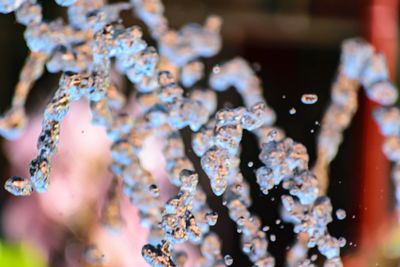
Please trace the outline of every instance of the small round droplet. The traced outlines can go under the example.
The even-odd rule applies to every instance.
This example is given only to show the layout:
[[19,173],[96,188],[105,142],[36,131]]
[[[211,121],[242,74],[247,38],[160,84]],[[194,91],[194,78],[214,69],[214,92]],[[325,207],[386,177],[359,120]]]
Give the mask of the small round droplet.
[[318,96],[315,94],[303,94],[301,98],[302,103],[305,104],[309,104],[307,105],[314,104],[318,101]]
[[346,218],[346,211],[342,209],[338,209],[336,212],[336,216],[338,220],[342,220]]
[[149,187],[149,189],[152,195],[156,197],[158,197],[160,193],[160,191],[156,184],[151,184]]
[[339,245],[340,247],[344,247],[345,246],[347,241],[346,240],[344,237],[341,237],[337,240],[339,241]]
[[207,224],[211,225],[209,226],[213,226],[217,223],[218,217],[218,213],[214,211],[210,211],[212,212],[208,212],[206,215]]
[[271,242],[275,242],[276,240],[276,235],[272,234],[271,233],[270,238]]
[[286,95],[282,95],[282,99],[286,99]]
[[251,161],[248,162],[248,167],[250,167],[250,168],[254,166],[254,163]]
[[224,256],[224,261],[227,266],[229,266],[233,264],[233,260],[232,256],[231,256],[228,254]]
[[275,221],[276,225],[278,225],[282,222],[280,221],[282,220],[278,219]]
[[270,227],[268,226],[264,226],[262,229],[262,231],[266,232],[269,231]]
[[296,112],[296,110],[293,106],[289,111],[290,116],[291,115],[294,115]]
[[220,72],[220,68],[217,64],[217,66],[214,66],[212,70],[214,72],[212,73],[218,74]]
[[237,219],[237,223],[239,226],[243,226],[245,222],[245,218],[242,216],[241,216]]
[[33,191],[33,188],[30,180],[22,177],[17,176],[13,176],[6,181],[5,186],[4,186],[7,191],[16,196],[24,196],[31,195]]

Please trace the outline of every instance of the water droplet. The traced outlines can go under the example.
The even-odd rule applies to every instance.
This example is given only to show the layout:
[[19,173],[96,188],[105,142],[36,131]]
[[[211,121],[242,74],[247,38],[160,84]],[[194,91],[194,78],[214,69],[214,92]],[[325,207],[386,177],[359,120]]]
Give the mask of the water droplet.
[[337,219],[342,220],[346,218],[346,211],[342,209],[338,209],[336,212],[336,215]]
[[149,187],[149,189],[152,195],[156,197],[158,197],[160,193],[160,191],[156,184],[151,184]]
[[218,213],[214,211],[213,211],[206,213],[206,218],[207,222],[210,226],[214,226],[217,222],[218,218]]
[[271,242],[275,242],[276,240],[276,235],[272,234],[271,233],[270,238]]
[[217,74],[220,73],[221,70],[219,66],[217,65],[215,66],[214,66],[212,70],[213,72],[213,73]]
[[341,237],[337,240],[339,241],[339,245],[340,247],[344,247],[345,246],[347,241],[346,240],[344,237]]
[[5,185],[5,189],[12,194],[16,196],[26,196],[32,194],[33,190],[33,188],[30,180],[28,179],[16,176],[13,176],[6,181]]
[[237,219],[237,223],[239,226],[243,226],[245,222],[245,217],[241,216]]
[[291,115],[294,115],[296,112],[296,110],[293,106],[289,111],[290,116]]
[[282,220],[278,219],[274,222],[278,225],[282,222],[280,221]]
[[249,166],[247,167],[251,167],[250,168],[254,166],[254,163],[251,161],[249,161],[247,165]]
[[233,260],[232,256],[230,256],[229,254],[224,256],[224,261],[227,266],[229,266],[233,264]]
[[268,226],[264,226],[262,229],[262,231],[266,232],[269,231],[270,227]]
[[303,94],[301,98],[302,103],[305,104],[315,104],[318,100],[318,96],[315,94]]

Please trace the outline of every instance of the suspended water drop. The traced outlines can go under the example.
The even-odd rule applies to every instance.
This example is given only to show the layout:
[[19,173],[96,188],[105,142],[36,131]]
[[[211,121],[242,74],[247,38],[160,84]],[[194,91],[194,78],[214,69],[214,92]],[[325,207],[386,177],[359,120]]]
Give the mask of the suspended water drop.
[[346,211],[342,209],[338,209],[336,212],[336,215],[337,219],[342,220],[346,218]]
[[214,66],[212,70],[213,72],[213,73],[217,74],[220,73],[220,69],[221,70],[219,66],[217,65],[215,66]]
[[231,256],[228,254],[224,256],[224,261],[227,266],[229,266],[233,264],[233,260],[232,256]]
[[218,218],[218,213],[214,211],[213,211],[206,213],[206,218],[207,222],[210,226],[214,226],[217,222]]
[[301,98],[302,103],[305,104],[315,104],[318,100],[318,96],[315,94],[303,94]]
[[339,245],[340,247],[344,247],[345,246],[347,241],[346,240],[344,237],[341,237],[337,240],[339,241]]
[[6,181],[5,185],[5,189],[15,196],[26,196],[32,194],[33,190],[33,188],[30,180],[28,179],[16,176],[13,176]]
[[268,226],[264,226],[262,229],[262,231],[266,232],[269,231],[270,227]]
[[272,234],[271,233],[270,238],[271,242],[275,242],[276,240],[276,235]]
[[152,195],[156,197],[158,197],[160,193],[160,191],[157,185],[155,184],[151,184],[149,187],[149,189]]
[[253,167],[254,163],[251,161],[249,161],[247,165],[249,166],[247,167],[251,167],[249,168]]
[[289,111],[290,116],[291,115],[294,115],[296,112],[296,110],[293,106]]

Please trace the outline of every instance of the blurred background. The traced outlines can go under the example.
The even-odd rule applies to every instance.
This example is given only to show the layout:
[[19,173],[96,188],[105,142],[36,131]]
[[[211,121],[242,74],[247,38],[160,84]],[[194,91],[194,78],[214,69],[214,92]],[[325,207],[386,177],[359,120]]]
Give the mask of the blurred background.
[[[277,112],[277,123],[289,136],[307,147],[312,163],[315,159],[315,148],[318,124],[330,100],[330,87],[336,73],[340,55],[340,45],[344,39],[359,36],[366,38],[387,56],[392,79],[398,81],[398,32],[400,8],[396,0],[174,0],[163,0],[171,27],[178,29],[187,22],[202,23],[208,14],[217,14],[223,18],[223,49],[217,56],[205,61],[208,71],[215,64],[240,56],[250,61],[254,69],[262,79],[268,104]],[[128,202],[122,203],[127,235],[109,235],[94,225],[110,176],[107,172],[109,143],[102,129],[90,125],[90,114],[85,103],[76,103],[63,126],[59,150],[55,157],[51,189],[46,194],[24,198],[13,197],[4,190],[0,190],[0,267],[86,266],[79,255],[80,247],[88,232],[94,233],[102,243],[110,245],[104,249],[123,257],[111,266],[146,266],[140,255],[140,250],[145,241],[146,232],[139,226],[137,212]],[[381,138],[370,114],[373,106],[361,93],[359,109],[350,128],[345,131],[345,138],[330,169],[330,182],[328,194],[335,209],[345,209],[348,217],[341,221],[335,219],[328,227],[335,237],[344,236],[348,243],[342,250],[346,266],[400,266],[400,229],[397,225],[389,164],[381,153]],[[46,73],[36,84],[29,96],[27,105],[30,121],[27,130],[19,140],[11,141],[0,140],[0,177],[2,185],[10,175],[27,175],[27,165],[34,154],[43,108],[57,87],[59,76]],[[259,215],[264,225],[270,225],[268,235],[276,235],[276,241],[270,243],[269,251],[277,258],[277,266],[283,266],[285,255],[294,238],[291,224],[278,223],[281,190],[273,190],[268,196],[262,195],[255,181],[254,170],[260,165],[256,140],[252,136],[244,134],[241,170],[251,185],[253,204],[251,211]],[[23,37],[24,28],[15,22],[14,15],[1,15],[0,54],[0,113],[8,109],[20,70],[28,53]],[[242,253],[236,229],[220,199],[211,194],[207,179],[202,175],[201,184],[209,196],[209,205],[219,213],[219,220],[214,229],[223,241],[223,254],[230,254],[234,259],[233,266],[252,266]],[[42,1],[45,19],[52,20],[60,16],[65,18],[65,11],[52,1]],[[219,95],[219,106],[240,106],[240,96],[232,89]],[[317,93],[319,100],[315,105],[302,105],[300,100],[303,93]],[[138,24],[145,28],[130,12],[123,12],[123,18],[126,25]],[[199,162],[192,151],[187,151],[198,167]],[[189,142],[189,131],[183,130],[185,141]],[[158,164],[149,164],[148,168],[157,170]],[[290,108],[296,108],[296,115],[289,114]],[[132,88],[124,88],[128,95]],[[252,167],[247,166],[250,161],[254,163]]]

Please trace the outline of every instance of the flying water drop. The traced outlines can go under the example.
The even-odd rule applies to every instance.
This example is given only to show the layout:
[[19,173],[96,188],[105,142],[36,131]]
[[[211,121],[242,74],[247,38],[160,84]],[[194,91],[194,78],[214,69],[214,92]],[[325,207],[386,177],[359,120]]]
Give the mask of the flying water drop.
[[311,105],[311,104],[315,104],[318,100],[318,96],[315,94],[303,94],[301,98],[301,102],[304,104]]
[[336,215],[337,219],[342,220],[346,218],[346,211],[342,209],[338,209],[336,212]]
[[25,196],[29,195],[33,192],[33,188],[30,180],[28,179],[16,176],[13,176],[6,181],[5,185],[5,189],[15,196]]
[[231,256],[228,254],[224,256],[224,261],[227,266],[229,266],[233,264],[233,260],[232,256]]
[[156,197],[158,197],[160,193],[160,191],[156,184],[152,184],[149,186],[149,190],[153,196],[154,195]]
[[270,238],[271,242],[275,242],[276,240],[276,235],[272,234],[271,233]]
[[206,213],[206,218],[208,225],[213,226],[217,223],[218,217],[218,213],[214,211],[213,211]]

